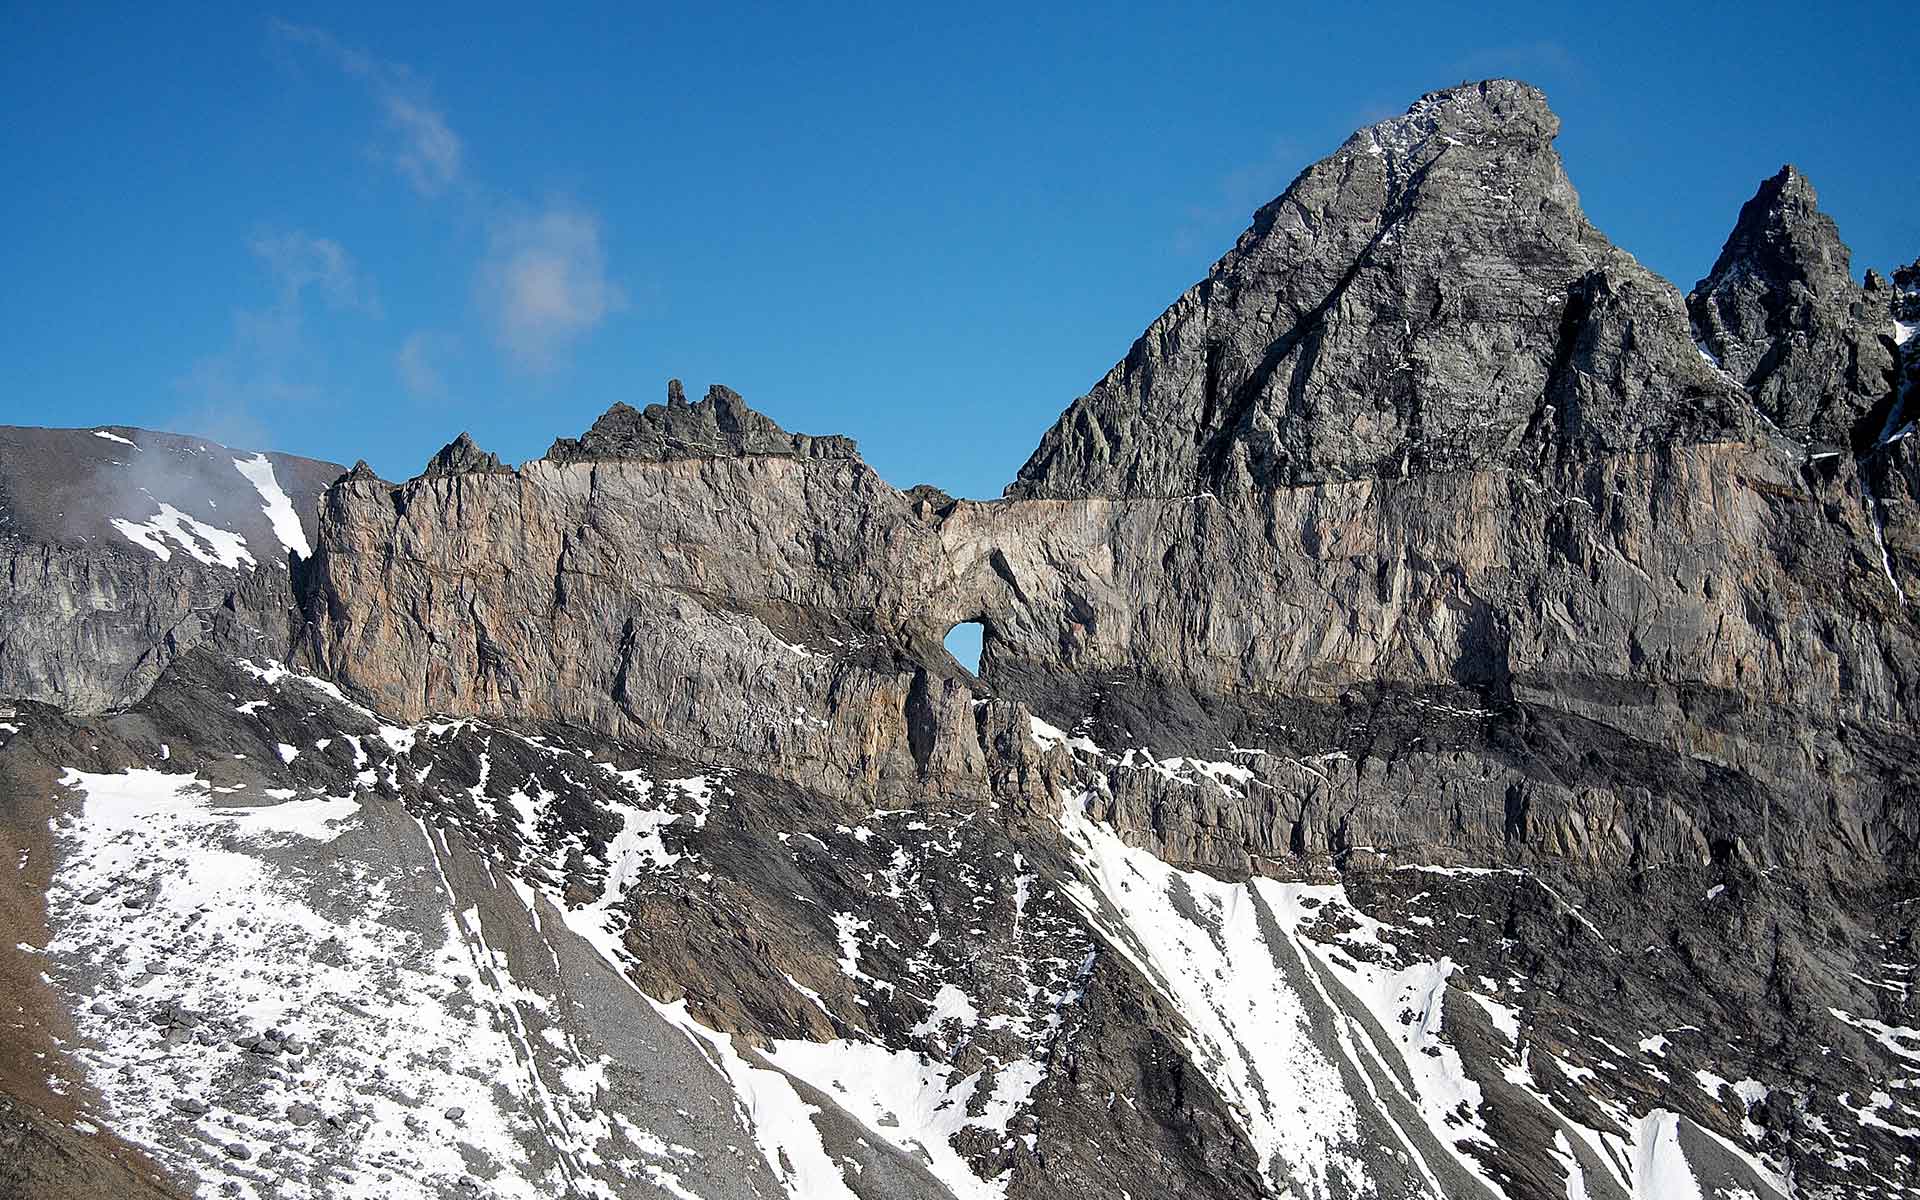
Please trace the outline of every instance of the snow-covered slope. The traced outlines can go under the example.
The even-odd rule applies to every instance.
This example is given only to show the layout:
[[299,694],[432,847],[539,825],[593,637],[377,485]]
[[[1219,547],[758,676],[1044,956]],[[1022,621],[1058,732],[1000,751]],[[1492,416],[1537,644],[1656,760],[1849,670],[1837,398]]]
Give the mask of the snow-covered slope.
[[[1534,980],[1474,975],[1446,953],[1432,959],[1433,930],[1462,916],[1438,902],[1449,880],[1510,874],[1443,867],[1403,866],[1423,883],[1397,927],[1360,910],[1341,884],[1286,883],[1258,878],[1235,883],[1172,867],[1087,816],[1094,794],[1067,795],[1061,821],[1081,878],[1066,888],[1109,948],[1125,957],[1187,1019],[1191,1060],[1230,1100],[1277,1194],[1316,1198],[1376,1194],[1386,1180],[1403,1181],[1407,1194],[1500,1198],[1511,1194],[1495,1133],[1487,1126],[1488,1088],[1499,1088],[1503,1122],[1528,1121],[1548,1130],[1569,1198],[1787,1197],[1792,1187],[1757,1145],[1741,1146],[1664,1109],[1635,1110],[1631,1074],[1665,1075],[1658,1063],[1625,1054],[1602,1040],[1626,1089],[1554,1054],[1557,1030],[1528,1028],[1522,1012]],[[1152,769],[1190,771],[1201,788],[1238,775],[1233,765],[1175,761]],[[1109,754],[1036,721],[1036,737],[1094,759],[1134,759]],[[1765,1099],[1766,1087],[1749,1079],[1732,1090],[1746,1102]],[[1557,1102],[1553,1092],[1572,1083],[1578,1102]]]
[[208,566],[286,565],[289,553],[309,557],[317,526],[317,495],[345,471],[338,465],[290,455],[230,449],[210,440],[120,426],[83,429],[47,429],[0,426],[0,533],[51,545],[135,551],[166,562],[176,555]]

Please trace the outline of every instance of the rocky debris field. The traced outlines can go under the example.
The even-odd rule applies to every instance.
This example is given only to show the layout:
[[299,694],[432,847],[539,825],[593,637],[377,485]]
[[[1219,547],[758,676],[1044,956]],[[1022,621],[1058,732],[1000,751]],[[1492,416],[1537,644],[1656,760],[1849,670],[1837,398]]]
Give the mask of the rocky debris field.
[[[849,811],[775,780],[666,762],[595,738],[461,720],[390,724],[323,681],[276,665],[193,656],[130,713],[86,722],[30,709],[8,752],[69,757],[52,834],[64,866],[47,894],[49,941],[35,951],[70,1012],[92,1120],[220,1195],[751,1195],[755,1186],[808,1196],[1086,1194],[1181,1169],[1220,1194],[1522,1195],[1572,1180],[1593,1196],[1661,1195],[1684,1179],[1706,1196],[1817,1194],[1811,1149],[1841,1178],[1899,1145],[1899,1064],[1920,1049],[1920,1033],[1838,1008],[1821,1021],[1823,1042],[1850,1052],[1783,1060],[1768,1028],[1729,1039],[1695,975],[1773,897],[1764,876],[1672,871],[1663,910],[1616,910],[1533,870],[1394,863],[1322,882],[1227,878],[1173,866],[1118,834],[1111,807],[1138,774],[1172,789],[1242,798],[1263,786],[1252,768],[1104,748],[1030,717],[1029,741],[1061,786],[1054,807]],[[1892,936],[1859,947],[1872,986],[1906,992],[1911,972]]]

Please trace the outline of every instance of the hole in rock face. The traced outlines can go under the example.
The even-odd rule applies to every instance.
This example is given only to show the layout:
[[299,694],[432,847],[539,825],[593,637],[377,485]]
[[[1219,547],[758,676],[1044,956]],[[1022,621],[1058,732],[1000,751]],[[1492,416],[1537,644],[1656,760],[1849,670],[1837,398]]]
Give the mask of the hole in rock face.
[[979,621],[969,621],[957,625],[945,636],[944,643],[949,653],[969,672],[978,675],[984,635],[984,624]]

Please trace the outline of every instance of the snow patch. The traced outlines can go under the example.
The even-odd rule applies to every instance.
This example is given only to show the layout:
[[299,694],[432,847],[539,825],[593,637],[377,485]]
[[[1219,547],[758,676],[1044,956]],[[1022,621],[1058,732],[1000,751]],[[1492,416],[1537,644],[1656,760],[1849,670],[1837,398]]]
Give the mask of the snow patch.
[[1631,1143],[1609,1135],[1606,1140],[1620,1145],[1630,1164],[1634,1196],[1646,1200],[1703,1200],[1699,1186],[1683,1152],[1679,1139],[1679,1115],[1664,1109],[1654,1109],[1638,1121]]
[[258,491],[263,501],[262,510],[283,548],[306,559],[313,555],[302,524],[290,498],[279,485],[270,459],[264,454],[257,454],[251,459],[234,459],[234,466]]
[[1271,942],[1272,916],[1262,912],[1267,891],[1177,870],[1146,851],[1125,846],[1110,830],[1085,816],[1083,797],[1063,797],[1062,828],[1088,879],[1067,886],[1066,894],[1117,951],[1172,999],[1191,1031],[1181,1038],[1188,1055],[1239,1114],[1266,1176],[1278,1180],[1302,1172],[1318,1195],[1340,1188],[1360,1195],[1369,1189],[1362,1162],[1355,1152],[1360,1118],[1337,1067],[1315,1044],[1306,1006],[1288,978],[1281,957],[1295,953],[1290,945]]
[[926,1164],[959,1200],[998,1200],[1006,1194],[1005,1182],[982,1181],[952,1145],[952,1138],[975,1122],[968,1114],[968,1105],[982,1078],[979,1072],[954,1081],[951,1068],[915,1053],[847,1039],[823,1043],[798,1040],[778,1040],[767,1057],[772,1064],[826,1093],[880,1138]]
[[242,565],[253,566],[255,561],[242,535],[204,523],[171,505],[162,503],[157,513],[143,523],[115,517],[110,524],[129,540],[152,553],[161,561],[169,561],[174,552],[165,539],[170,539],[193,558],[205,564],[236,568]]
[[978,1025],[980,1018],[977,1009],[965,991],[950,983],[943,983],[935,994],[932,1010],[912,1031],[914,1037],[924,1037],[942,1032],[946,1026],[952,1024],[964,1029]]

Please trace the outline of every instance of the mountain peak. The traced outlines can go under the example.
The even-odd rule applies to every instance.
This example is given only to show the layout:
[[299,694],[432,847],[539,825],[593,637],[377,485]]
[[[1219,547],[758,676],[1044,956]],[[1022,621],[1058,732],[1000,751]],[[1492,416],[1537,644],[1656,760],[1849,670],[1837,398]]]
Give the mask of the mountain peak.
[[1782,164],[1781,169],[1762,186],[1763,193],[1770,189],[1782,197],[1804,198],[1806,205],[1812,207],[1817,204],[1817,195],[1811,181],[1792,163]]
[[688,404],[681,382],[677,378],[668,383],[668,403],[648,405],[643,411],[621,402],[609,407],[579,439],[556,439],[545,458],[556,463],[622,459],[648,461],[769,455],[811,458],[856,458],[858,452],[852,439],[836,435],[819,437],[788,433],[770,418],[750,408],[739,393],[720,384],[711,385],[701,402]]
[[1548,145],[1558,133],[1561,125],[1542,90],[1513,79],[1492,79],[1426,93],[1404,113],[1359,130],[1348,143],[1360,142],[1377,147],[1383,153],[1405,152],[1437,136],[1518,139]]
[[1749,392],[1760,411],[1789,435],[1819,445],[1846,447],[1877,431],[1874,407],[1889,391],[1894,360],[1879,341],[1891,318],[1885,289],[1868,294],[1852,278],[1849,252],[1833,219],[1819,208],[1816,190],[1803,173],[1789,163],[1763,182],[1743,206],[1711,271],[1691,291],[1687,305],[1697,341]]
[[1009,492],[1029,496],[1190,494],[1539,462],[1544,456],[1596,454],[1671,442],[1745,436],[1750,417],[1736,390],[1695,353],[1679,292],[1610,244],[1587,220],[1552,144],[1560,124],[1540,90],[1513,80],[1493,80],[1424,95],[1402,115],[1360,130],[1262,209],[1231,251],[1149,328],[1126,357],[1049,431]]
[[1695,289],[1709,288],[1735,270],[1764,274],[1778,287],[1797,283],[1819,295],[1833,294],[1851,285],[1850,254],[1833,219],[1819,208],[1817,192],[1809,179],[1790,163],[1764,181],[1744,205],[1712,271]]
[[451,442],[440,450],[428,464],[424,473],[429,476],[439,476],[470,473],[497,473],[509,471],[497,454],[484,451],[476,444],[468,433],[463,431]]

